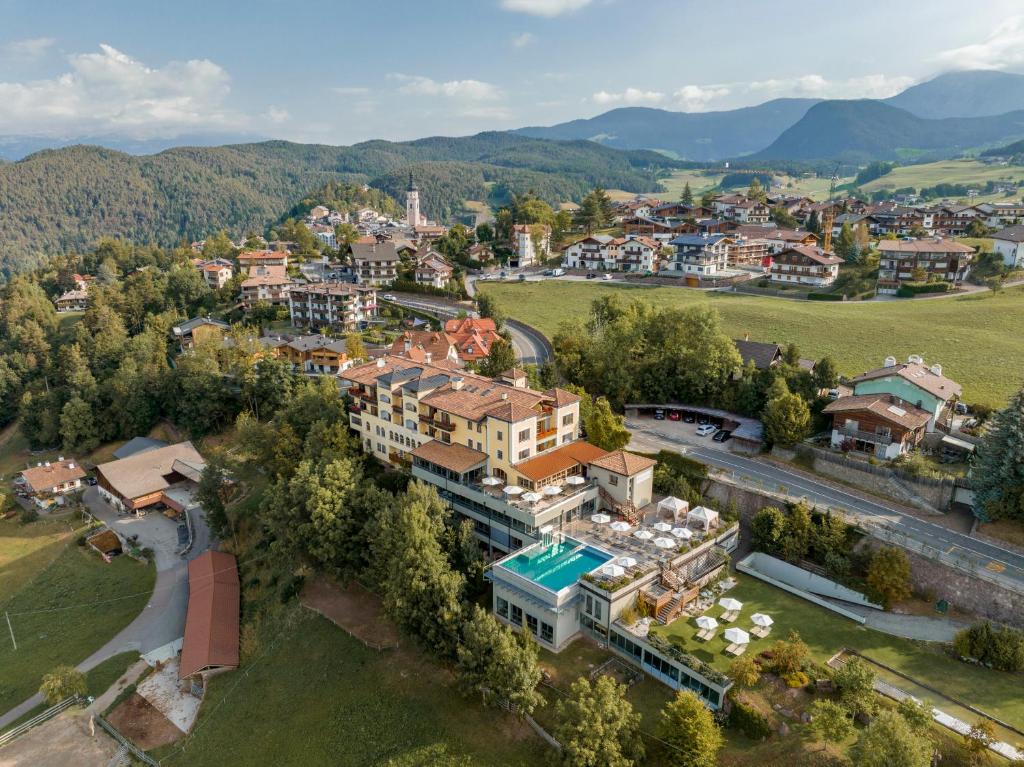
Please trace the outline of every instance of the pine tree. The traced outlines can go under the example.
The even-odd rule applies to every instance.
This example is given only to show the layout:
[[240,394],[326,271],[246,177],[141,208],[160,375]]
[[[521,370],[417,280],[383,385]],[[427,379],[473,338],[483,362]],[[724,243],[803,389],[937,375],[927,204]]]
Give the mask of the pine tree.
[[755,176],[751,182],[747,192],[747,197],[762,202],[766,202],[767,195],[758,177]]
[[836,255],[848,263],[856,262],[859,251],[853,232],[848,223],[844,222],[835,243],[835,251]]
[[688,180],[684,185],[680,201],[683,205],[693,206],[694,199],[690,185]]
[[1003,518],[1020,520],[1024,519],[1024,388],[1012,397],[1008,406],[993,417],[991,425],[978,447],[972,479],[974,491],[974,515],[982,521],[991,521]]

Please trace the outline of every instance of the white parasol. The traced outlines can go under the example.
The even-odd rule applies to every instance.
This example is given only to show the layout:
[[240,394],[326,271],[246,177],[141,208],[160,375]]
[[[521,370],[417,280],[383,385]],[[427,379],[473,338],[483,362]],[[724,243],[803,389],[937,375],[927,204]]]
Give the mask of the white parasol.
[[752,622],[756,625],[765,628],[772,626],[774,622],[770,616],[760,613],[756,613],[751,616]]
[[711,630],[717,628],[719,624],[717,620],[709,616],[702,615],[696,618],[697,625],[703,630]]
[[495,486],[500,485],[504,482],[497,477],[493,476],[487,476],[482,480],[482,484],[486,486]]
[[660,532],[668,532],[673,528],[670,524],[663,522],[659,522],[653,525],[653,529]]
[[577,475],[568,476],[565,480],[566,484],[577,486],[587,483],[584,477]]
[[671,534],[676,537],[684,540],[688,540],[693,537],[693,533],[687,528],[678,527],[671,530]]
[[741,610],[744,604],[735,599],[726,597],[721,599],[720,599],[718,604],[728,612],[733,612]]
[[542,490],[543,494],[547,496],[553,496],[559,494],[561,491],[561,487],[553,485],[548,485],[550,486],[545,486]]
[[612,529],[618,532],[628,532],[631,528],[628,522],[622,521],[616,521],[611,524]]
[[632,534],[637,538],[643,540],[649,540],[655,536],[651,531],[645,530],[639,530]]
[[601,568],[600,572],[605,575],[613,577],[619,577],[624,575],[625,571],[623,567],[617,564],[607,564]]
[[654,543],[657,547],[667,549],[676,547],[677,543],[674,539],[665,537],[659,537],[654,539]]
[[605,524],[610,522],[611,518],[609,515],[602,513],[597,513],[590,516],[591,521],[597,524]]
[[543,498],[542,494],[535,492],[527,492],[522,495],[523,500],[529,503],[535,503]]
[[518,495],[524,493],[524,489],[522,487],[515,485],[509,485],[504,488],[504,493],[508,495]]
[[637,560],[633,557],[625,556],[618,559],[618,564],[624,567],[633,567],[637,565]]
[[744,630],[734,627],[726,629],[723,635],[728,642],[736,644],[747,644],[750,640],[749,634]]

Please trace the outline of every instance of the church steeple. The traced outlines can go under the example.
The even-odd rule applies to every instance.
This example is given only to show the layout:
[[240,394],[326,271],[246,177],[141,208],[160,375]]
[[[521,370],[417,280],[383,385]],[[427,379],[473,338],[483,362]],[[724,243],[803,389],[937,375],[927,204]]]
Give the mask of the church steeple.
[[409,177],[409,183],[407,189],[408,192],[418,191],[418,188],[414,180],[413,174],[410,170]]
[[415,183],[412,172],[409,173],[409,183],[406,195],[406,217],[407,225],[413,227],[421,225],[425,223],[420,213],[420,207],[418,189]]

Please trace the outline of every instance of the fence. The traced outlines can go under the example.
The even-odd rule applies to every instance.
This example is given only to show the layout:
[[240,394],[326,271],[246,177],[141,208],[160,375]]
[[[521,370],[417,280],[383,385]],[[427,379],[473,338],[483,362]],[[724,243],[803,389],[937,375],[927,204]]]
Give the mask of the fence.
[[95,721],[123,747],[129,751],[138,760],[151,767],[159,767],[159,763],[139,748],[131,741],[124,736],[100,714],[94,714]]
[[0,734],[0,747],[4,746],[29,730],[45,722],[75,704],[80,703],[82,699],[79,695],[74,695],[62,701],[25,722],[17,727]]
[[951,488],[956,484],[956,480],[952,478],[939,478],[919,476],[901,470],[879,465],[873,465],[867,462],[854,459],[809,445],[803,444],[800,449],[806,447],[813,452],[815,460],[823,460],[830,463],[841,465],[877,476],[899,479],[908,482],[921,484],[926,486]]

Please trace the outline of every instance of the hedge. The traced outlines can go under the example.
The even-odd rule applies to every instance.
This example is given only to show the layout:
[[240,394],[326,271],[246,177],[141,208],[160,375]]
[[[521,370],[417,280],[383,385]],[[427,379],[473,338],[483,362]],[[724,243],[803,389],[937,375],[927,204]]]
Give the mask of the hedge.
[[809,293],[806,299],[813,301],[840,301],[844,300],[844,294],[828,293]]
[[759,741],[770,737],[774,731],[767,717],[754,708],[734,698],[731,703],[731,709],[728,721],[729,726],[738,730],[752,740]]
[[936,281],[934,282],[906,282],[902,283],[897,292],[897,296],[902,297],[912,297],[919,294],[944,293],[949,291],[951,287],[950,283],[942,281]]

